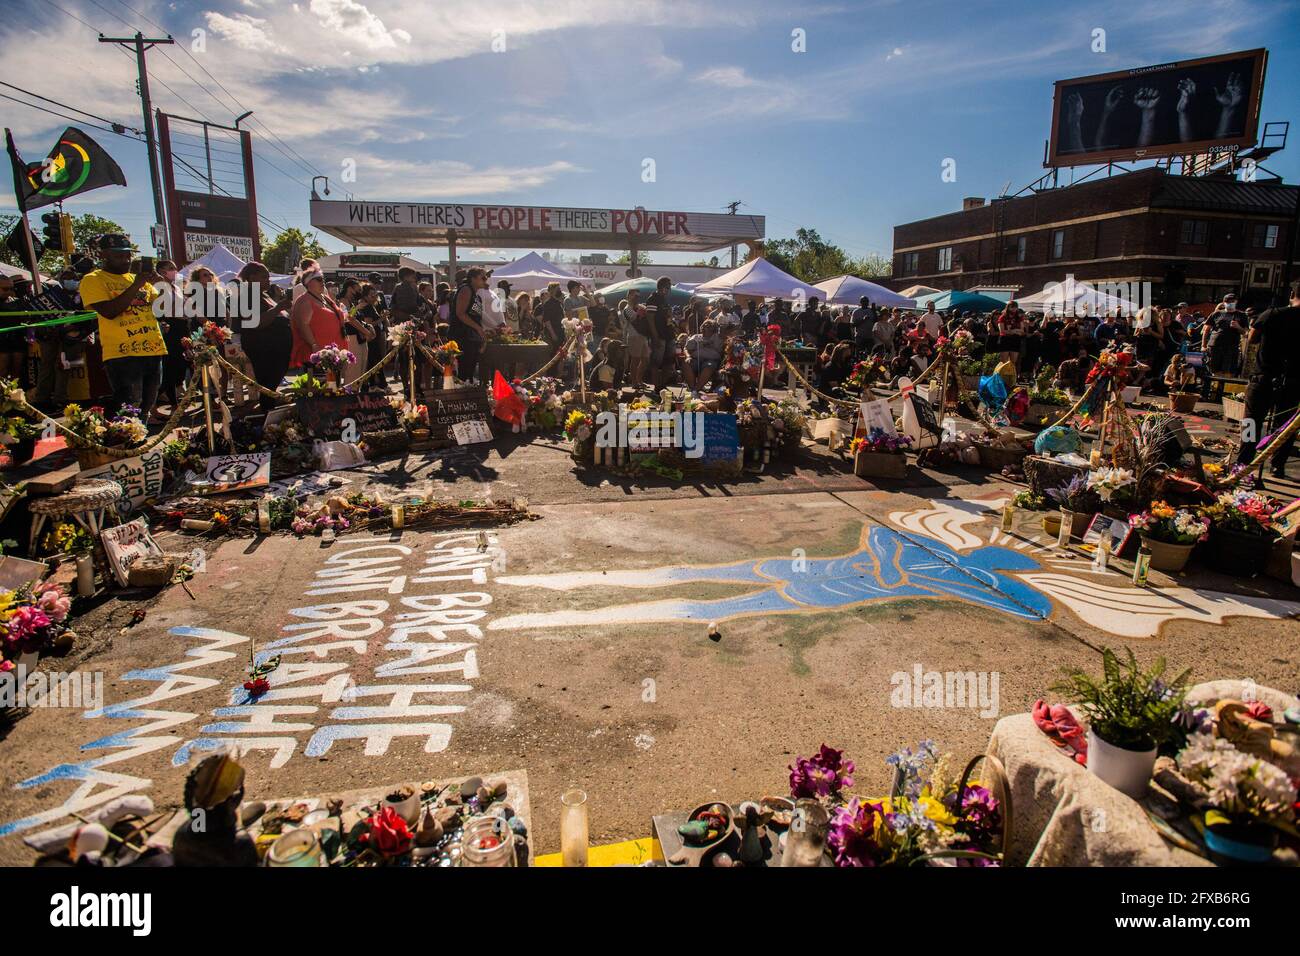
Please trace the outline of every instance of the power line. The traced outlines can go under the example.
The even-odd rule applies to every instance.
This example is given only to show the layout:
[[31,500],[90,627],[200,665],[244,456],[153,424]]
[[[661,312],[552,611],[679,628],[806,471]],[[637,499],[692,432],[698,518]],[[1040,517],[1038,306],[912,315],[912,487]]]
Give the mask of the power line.
[[0,93],[0,97],[10,100],[16,103],[54,115],[77,124],[128,138],[138,142],[143,142],[142,138],[108,127],[86,122],[76,117],[36,104],[21,100],[8,94]]
[[82,115],[99,121],[113,127],[120,127],[125,130],[129,130],[142,136],[144,131],[77,108],[7,82],[0,81],[0,86],[4,86],[30,96]]

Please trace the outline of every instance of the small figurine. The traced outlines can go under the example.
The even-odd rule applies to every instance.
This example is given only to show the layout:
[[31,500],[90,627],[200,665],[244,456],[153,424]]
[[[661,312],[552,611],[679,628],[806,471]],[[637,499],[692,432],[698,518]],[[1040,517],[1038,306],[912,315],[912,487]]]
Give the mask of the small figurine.
[[199,762],[186,778],[183,802],[190,816],[177,832],[173,842],[173,857],[176,866],[187,867],[214,866],[239,867],[259,865],[254,842],[248,834],[239,829],[238,813],[244,792],[244,768],[228,753],[209,755]]

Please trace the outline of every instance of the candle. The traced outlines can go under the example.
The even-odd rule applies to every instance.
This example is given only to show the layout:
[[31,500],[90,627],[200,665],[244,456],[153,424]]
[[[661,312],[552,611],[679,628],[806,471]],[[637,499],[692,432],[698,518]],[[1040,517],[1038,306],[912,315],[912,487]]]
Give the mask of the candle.
[[395,502],[391,506],[391,524],[393,529],[403,529],[405,522],[405,504]]
[[264,497],[257,501],[257,513],[259,532],[264,535],[270,533],[271,525],[270,498]]
[[185,530],[204,532],[211,531],[214,526],[213,520],[190,519],[186,518],[181,521],[181,528]]
[[77,584],[77,595],[84,597],[94,596],[95,588],[95,575],[92,555],[86,554],[77,556],[76,562]]
[[585,867],[588,863],[588,825],[587,796],[585,792],[577,788],[566,791],[561,798],[561,844],[562,862],[565,867]]

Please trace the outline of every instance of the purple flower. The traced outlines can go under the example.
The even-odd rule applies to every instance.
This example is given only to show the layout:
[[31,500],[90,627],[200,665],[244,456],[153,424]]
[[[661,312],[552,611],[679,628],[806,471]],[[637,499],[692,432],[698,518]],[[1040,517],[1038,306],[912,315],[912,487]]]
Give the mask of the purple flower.
[[885,815],[881,804],[862,801],[855,797],[845,806],[836,809],[831,821],[827,839],[836,867],[868,867],[880,865],[887,860],[890,851],[878,843],[877,834],[885,829]]
[[791,792],[794,798],[815,798],[837,794],[844,788],[853,786],[854,781],[851,775],[855,769],[854,763],[843,759],[843,751],[830,748],[823,743],[818,754],[810,758],[800,757],[789,767]]
[[957,796],[955,792],[947,797],[944,802],[947,807],[958,819],[955,830],[971,838],[974,843],[981,848],[994,837],[1001,823],[998,801],[987,788],[977,785],[969,785],[964,792],[960,805],[957,807]]

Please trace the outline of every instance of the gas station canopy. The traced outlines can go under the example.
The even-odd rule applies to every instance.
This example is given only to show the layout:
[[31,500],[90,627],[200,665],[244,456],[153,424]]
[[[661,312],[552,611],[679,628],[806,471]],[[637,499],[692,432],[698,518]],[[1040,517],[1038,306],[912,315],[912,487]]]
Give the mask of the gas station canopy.
[[765,216],[621,209],[540,207],[535,206],[310,200],[311,226],[355,246],[405,247],[459,245],[516,248],[611,249],[702,251],[762,240],[765,229]]

